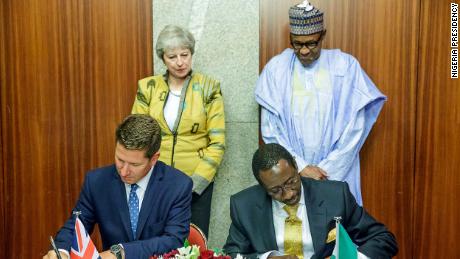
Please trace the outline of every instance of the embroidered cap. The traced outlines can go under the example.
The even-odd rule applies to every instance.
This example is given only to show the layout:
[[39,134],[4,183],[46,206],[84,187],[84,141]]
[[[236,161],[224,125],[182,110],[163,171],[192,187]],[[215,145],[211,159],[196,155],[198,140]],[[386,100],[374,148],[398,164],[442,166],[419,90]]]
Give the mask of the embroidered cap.
[[318,9],[310,4],[307,0],[304,0],[303,3],[290,7],[289,11],[290,29],[291,33],[297,35],[308,35],[320,32],[324,30],[323,16],[323,12]]

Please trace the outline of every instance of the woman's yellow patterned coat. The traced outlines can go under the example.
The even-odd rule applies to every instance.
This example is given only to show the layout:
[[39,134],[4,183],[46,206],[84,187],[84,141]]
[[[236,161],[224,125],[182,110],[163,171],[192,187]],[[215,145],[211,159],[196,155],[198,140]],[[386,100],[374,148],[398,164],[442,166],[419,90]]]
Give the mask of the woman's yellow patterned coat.
[[224,106],[220,88],[220,82],[202,74],[193,72],[186,80],[186,84],[182,90],[178,117],[172,131],[168,126],[164,117],[164,106],[169,94],[169,88],[165,80],[165,75],[152,76],[139,80],[137,95],[132,110],[132,114],[149,114],[158,121],[162,131],[162,139],[160,151],[160,160],[182,171],[191,177],[194,183],[194,191],[200,195],[213,179],[220,164],[225,150],[225,125]]

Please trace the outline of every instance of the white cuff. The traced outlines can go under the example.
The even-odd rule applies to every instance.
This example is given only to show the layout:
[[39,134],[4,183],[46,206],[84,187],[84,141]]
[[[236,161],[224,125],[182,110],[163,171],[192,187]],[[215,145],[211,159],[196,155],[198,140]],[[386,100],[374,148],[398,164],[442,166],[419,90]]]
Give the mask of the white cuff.
[[258,258],[261,259],[266,259],[270,256],[280,256],[284,255],[279,252],[280,251],[272,250],[274,251],[270,251],[266,252],[263,254],[258,255]]
[[356,258],[361,259],[370,259],[370,258],[358,251],[358,257]]

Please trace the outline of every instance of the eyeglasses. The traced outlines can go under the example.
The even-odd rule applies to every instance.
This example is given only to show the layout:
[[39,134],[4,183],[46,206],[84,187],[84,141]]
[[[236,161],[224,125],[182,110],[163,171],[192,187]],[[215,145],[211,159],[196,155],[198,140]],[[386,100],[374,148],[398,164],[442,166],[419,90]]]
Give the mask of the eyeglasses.
[[287,180],[283,185],[274,187],[268,190],[267,191],[270,196],[277,196],[281,195],[283,191],[294,190],[295,190],[296,186],[299,181],[300,177],[298,176],[294,176],[294,177]]
[[310,50],[312,50],[316,49],[319,45],[323,38],[322,34],[321,36],[317,41],[299,42],[295,42],[291,41],[291,44],[296,51],[301,50],[304,46]]

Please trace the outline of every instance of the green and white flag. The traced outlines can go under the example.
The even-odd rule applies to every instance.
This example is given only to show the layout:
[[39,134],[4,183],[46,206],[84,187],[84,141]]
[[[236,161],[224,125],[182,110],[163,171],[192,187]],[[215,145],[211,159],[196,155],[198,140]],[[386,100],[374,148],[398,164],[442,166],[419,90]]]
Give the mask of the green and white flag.
[[348,234],[341,224],[340,225],[339,219],[336,219],[336,242],[334,250],[331,259],[357,259],[358,257],[357,247],[352,241]]

